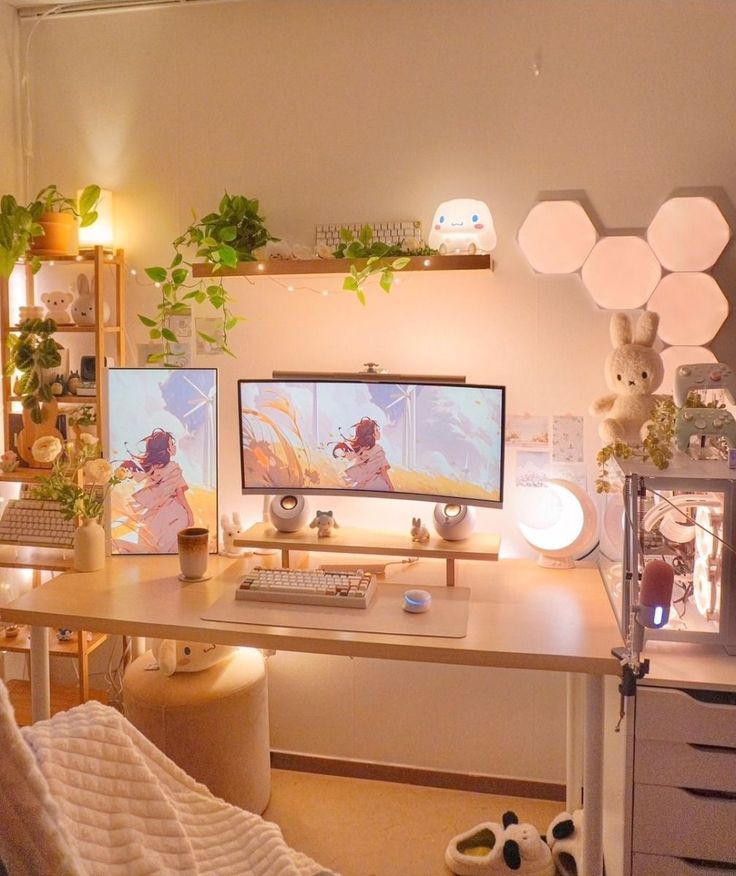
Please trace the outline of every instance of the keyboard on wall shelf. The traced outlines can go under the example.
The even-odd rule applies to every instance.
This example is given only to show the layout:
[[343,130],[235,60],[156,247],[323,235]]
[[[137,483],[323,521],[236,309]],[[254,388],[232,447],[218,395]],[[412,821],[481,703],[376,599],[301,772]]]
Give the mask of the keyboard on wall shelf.
[[348,607],[366,609],[377,591],[376,575],[358,570],[354,573],[336,572],[326,572],[321,570],[267,569],[256,567],[244,576],[235,594],[235,599],[259,602],[275,602],[308,605]]
[[365,224],[369,224],[372,231],[374,241],[381,241],[391,245],[399,245],[407,238],[413,237],[422,240],[422,229],[420,220],[406,220],[400,221],[373,223],[353,223],[322,225],[317,225],[315,231],[315,242],[317,246],[325,245],[335,250],[343,242],[340,236],[340,230],[345,227],[357,237]]
[[76,527],[75,519],[64,520],[59,503],[29,497],[16,499],[7,500],[4,504],[0,525],[0,543],[21,546],[51,547],[70,550],[73,546],[73,538]]

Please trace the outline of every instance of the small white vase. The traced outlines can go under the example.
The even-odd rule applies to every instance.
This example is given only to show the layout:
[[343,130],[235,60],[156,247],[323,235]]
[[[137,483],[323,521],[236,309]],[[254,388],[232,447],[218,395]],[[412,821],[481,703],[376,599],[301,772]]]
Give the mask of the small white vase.
[[82,523],[74,533],[74,567],[76,571],[85,572],[95,571],[101,569],[105,566],[105,529],[94,519],[83,519]]

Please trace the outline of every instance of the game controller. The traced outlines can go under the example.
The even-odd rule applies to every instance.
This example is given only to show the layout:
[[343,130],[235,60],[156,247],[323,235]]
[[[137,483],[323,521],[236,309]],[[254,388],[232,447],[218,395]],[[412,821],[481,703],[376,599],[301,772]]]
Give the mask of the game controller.
[[685,364],[678,367],[675,374],[674,392],[673,396],[676,405],[680,408],[684,405],[690,390],[722,389],[731,404],[736,403],[736,377],[730,367],[722,363],[706,363],[702,364]]
[[723,409],[711,408],[684,408],[678,411],[675,428],[675,437],[677,449],[686,452],[692,435],[712,435],[724,437],[731,448],[736,447],[736,421],[731,413]]

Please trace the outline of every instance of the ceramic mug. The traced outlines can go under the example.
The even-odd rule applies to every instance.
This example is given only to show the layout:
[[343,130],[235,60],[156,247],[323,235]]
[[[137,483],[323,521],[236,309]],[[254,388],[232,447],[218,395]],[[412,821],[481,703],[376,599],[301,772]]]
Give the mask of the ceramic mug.
[[178,545],[178,553],[182,578],[190,580],[197,580],[203,578],[207,571],[209,548],[209,529],[200,527],[190,527],[179,531],[177,535]]

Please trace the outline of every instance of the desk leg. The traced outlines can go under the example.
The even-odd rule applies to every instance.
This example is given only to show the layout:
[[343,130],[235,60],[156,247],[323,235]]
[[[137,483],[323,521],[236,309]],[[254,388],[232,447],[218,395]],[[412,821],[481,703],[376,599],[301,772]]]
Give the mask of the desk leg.
[[582,871],[580,876],[602,876],[603,857],[602,846],[603,778],[604,685],[604,676],[587,675],[585,682],[586,705],[585,724],[584,778],[584,840],[582,854]]
[[281,549],[282,561],[282,568],[286,569],[290,568],[289,563],[289,549]]
[[583,690],[582,677],[576,673],[568,673],[566,680],[567,687],[566,706],[566,811],[571,813],[582,807],[583,767],[583,753],[584,749],[583,736]]
[[31,714],[33,722],[48,719],[50,715],[50,687],[48,642],[49,628],[45,627],[31,626],[30,633],[31,683]]
[[146,652],[147,638],[135,636],[131,638],[131,656],[133,660],[142,655]]
[[454,587],[456,579],[455,574],[455,561],[451,558],[446,558],[446,586],[450,587]]

